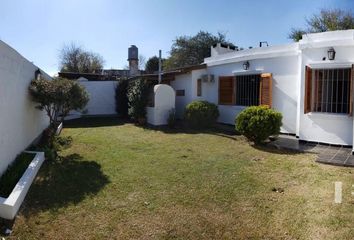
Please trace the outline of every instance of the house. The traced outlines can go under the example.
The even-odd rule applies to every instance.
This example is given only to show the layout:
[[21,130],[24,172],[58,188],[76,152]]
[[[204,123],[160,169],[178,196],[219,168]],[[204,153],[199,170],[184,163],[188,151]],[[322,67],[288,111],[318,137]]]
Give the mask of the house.
[[45,113],[35,108],[36,104],[31,99],[28,89],[30,82],[40,74],[44,79],[51,79],[50,76],[36,66],[18,53],[18,52],[2,41],[0,41],[0,129],[0,176],[17,156],[35,140],[49,124],[49,120]]
[[[283,116],[283,125],[280,132],[296,136],[301,140],[349,146],[353,145],[353,112],[354,50],[354,30],[345,30],[304,35],[300,42],[276,46],[262,47],[238,51],[219,44],[211,47],[211,56],[205,59],[203,64],[196,66],[163,73],[163,80],[171,85],[176,92],[176,111],[178,116],[182,117],[186,105],[194,100],[205,100],[217,104],[220,112],[219,123],[234,124],[235,116],[248,106],[265,104],[281,112]],[[164,75],[168,76],[168,79],[164,79]]]

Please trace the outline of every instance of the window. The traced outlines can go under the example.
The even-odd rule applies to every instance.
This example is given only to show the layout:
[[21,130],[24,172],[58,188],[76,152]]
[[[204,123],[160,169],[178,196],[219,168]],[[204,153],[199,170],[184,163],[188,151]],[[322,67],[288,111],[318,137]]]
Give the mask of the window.
[[307,66],[306,70],[305,99],[305,113],[312,111],[315,112],[338,113],[351,114],[351,83],[352,85],[351,76],[351,68],[331,69],[315,69],[313,70]]
[[185,96],[185,90],[184,89],[182,90],[176,90],[176,96]]
[[243,76],[236,76],[236,105],[245,106],[252,106],[259,105],[260,89],[260,75],[247,75]]
[[202,96],[202,79],[197,79],[197,96]]
[[262,74],[247,75],[237,76],[219,77],[219,104],[224,105],[254,106],[255,105],[265,105],[272,106],[272,74],[268,73]]

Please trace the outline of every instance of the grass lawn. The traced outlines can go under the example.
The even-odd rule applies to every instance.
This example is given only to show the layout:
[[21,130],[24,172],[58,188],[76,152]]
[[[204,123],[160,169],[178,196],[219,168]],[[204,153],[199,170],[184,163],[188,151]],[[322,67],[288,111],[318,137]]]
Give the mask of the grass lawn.
[[[60,153],[61,161],[44,163],[14,224],[11,239],[281,239],[354,239],[354,198],[351,193],[354,182],[354,169],[324,165],[315,163],[315,155],[277,151],[264,148],[255,148],[240,136],[223,134],[218,132],[197,132],[182,130],[155,130],[140,128],[133,125],[120,123],[115,119],[90,120],[90,122],[67,125],[61,135],[73,137],[72,145]],[[334,181],[343,181],[343,204],[334,204]],[[274,188],[282,188],[284,192],[271,191]]]

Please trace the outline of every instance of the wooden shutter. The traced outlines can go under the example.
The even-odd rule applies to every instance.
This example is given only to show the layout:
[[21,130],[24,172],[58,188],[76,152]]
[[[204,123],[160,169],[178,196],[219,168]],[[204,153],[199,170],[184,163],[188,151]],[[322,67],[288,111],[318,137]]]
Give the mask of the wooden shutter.
[[351,70],[350,86],[349,104],[349,115],[352,116],[353,114],[353,90],[354,74],[354,65],[353,63]]
[[312,89],[312,70],[310,67],[306,66],[305,71],[305,88],[304,105],[304,112],[305,114],[311,111],[311,107]]
[[219,79],[219,104],[222,105],[231,105],[235,104],[235,77],[233,76],[220,76]]
[[266,105],[270,107],[271,109],[272,105],[272,74],[270,73],[263,73],[262,75],[261,73],[260,90],[260,105]]
[[197,96],[202,96],[202,79],[197,79]]

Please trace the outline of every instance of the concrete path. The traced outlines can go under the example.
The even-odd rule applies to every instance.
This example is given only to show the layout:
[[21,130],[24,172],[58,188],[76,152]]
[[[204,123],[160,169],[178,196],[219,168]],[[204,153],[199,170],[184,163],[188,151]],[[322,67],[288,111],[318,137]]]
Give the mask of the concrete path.
[[291,150],[295,151],[304,152],[314,153],[318,155],[316,162],[334,165],[350,167],[354,167],[354,155],[352,155],[352,148],[350,147],[336,146],[326,145],[315,143],[303,142],[292,136],[280,135],[277,139],[268,145],[281,149]]

